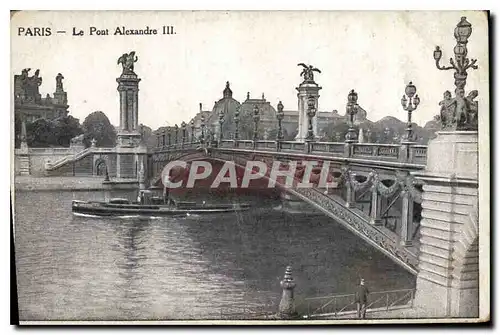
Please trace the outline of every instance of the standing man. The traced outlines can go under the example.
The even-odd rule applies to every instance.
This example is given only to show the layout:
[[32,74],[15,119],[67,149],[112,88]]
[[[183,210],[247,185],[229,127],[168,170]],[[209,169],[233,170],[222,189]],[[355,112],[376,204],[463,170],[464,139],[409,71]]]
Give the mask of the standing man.
[[360,284],[357,289],[356,293],[357,313],[358,318],[360,318],[365,319],[366,313],[366,306],[368,298],[369,291],[365,285],[364,280],[364,279],[360,279]]

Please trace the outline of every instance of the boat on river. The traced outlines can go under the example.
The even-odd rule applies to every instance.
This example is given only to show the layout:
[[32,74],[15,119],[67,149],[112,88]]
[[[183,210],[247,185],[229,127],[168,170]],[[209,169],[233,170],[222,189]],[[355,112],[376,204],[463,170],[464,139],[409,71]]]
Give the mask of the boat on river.
[[139,192],[139,200],[135,202],[122,198],[114,198],[107,201],[90,201],[72,200],[72,212],[76,214],[102,216],[133,216],[137,215],[144,216],[183,216],[193,214],[212,214],[244,211],[250,209],[250,205],[237,203],[223,204],[212,204],[183,201],[177,201],[170,199],[166,204],[162,197],[155,197],[146,191]]

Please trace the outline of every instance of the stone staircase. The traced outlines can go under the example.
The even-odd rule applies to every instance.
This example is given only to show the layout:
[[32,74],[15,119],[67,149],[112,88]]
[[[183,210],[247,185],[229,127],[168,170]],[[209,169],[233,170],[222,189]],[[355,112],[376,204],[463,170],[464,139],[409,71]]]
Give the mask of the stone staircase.
[[328,216],[334,219],[355,234],[413,274],[417,274],[417,268],[418,260],[417,247],[413,246],[407,247],[400,245],[398,235],[383,226],[376,226],[370,223],[370,218],[367,214],[356,208],[349,208],[345,207],[345,201],[337,195],[326,195],[320,190],[312,188],[290,188],[287,191],[314,206]]
[[30,175],[30,157],[27,155],[21,155],[19,158],[19,174],[22,176]]

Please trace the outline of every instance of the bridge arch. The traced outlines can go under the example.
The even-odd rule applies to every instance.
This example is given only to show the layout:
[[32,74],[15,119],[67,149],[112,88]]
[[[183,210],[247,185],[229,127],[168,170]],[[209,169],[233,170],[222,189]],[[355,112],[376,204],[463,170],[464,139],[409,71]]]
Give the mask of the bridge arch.
[[[402,246],[397,238],[390,236],[375,224],[371,223],[370,217],[357,208],[348,208],[344,199],[337,195],[325,194],[323,189],[314,188],[296,188],[296,183],[303,180],[295,178],[292,187],[285,185],[278,179],[274,185],[276,189],[291,194],[316,208],[345,227],[353,233],[400,265],[412,274],[417,274],[418,254]],[[266,156],[251,152],[238,153],[230,152],[202,150],[184,152],[175,152],[165,155],[160,163],[164,166],[170,161],[181,160],[187,163],[202,160],[209,160],[223,164],[229,161],[233,162],[236,168],[245,171],[248,161],[256,160],[264,162],[269,170],[275,160],[279,160],[279,156]],[[330,168],[330,174],[333,179],[345,179],[347,173],[343,167],[340,172]],[[368,185],[369,179],[365,176],[358,178]],[[268,182],[270,178],[268,172],[262,179]],[[155,181],[159,182],[161,179],[159,175]],[[400,182],[391,181],[394,186]],[[160,175],[162,171],[157,171]]]

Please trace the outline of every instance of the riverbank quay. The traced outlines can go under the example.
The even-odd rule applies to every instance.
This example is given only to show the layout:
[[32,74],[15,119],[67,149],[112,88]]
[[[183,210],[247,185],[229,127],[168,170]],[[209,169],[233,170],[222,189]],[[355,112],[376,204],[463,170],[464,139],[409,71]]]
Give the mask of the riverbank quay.
[[13,186],[16,191],[86,191],[92,191],[116,189],[133,189],[138,187],[137,181],[124,180],[114,179],[108,182],[104,182],[103,176],[97,177],[44,177],[22,176],[15,176]]

